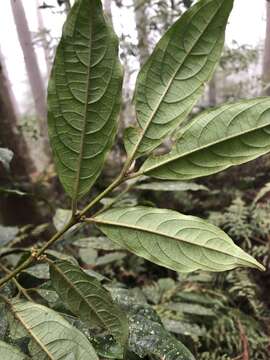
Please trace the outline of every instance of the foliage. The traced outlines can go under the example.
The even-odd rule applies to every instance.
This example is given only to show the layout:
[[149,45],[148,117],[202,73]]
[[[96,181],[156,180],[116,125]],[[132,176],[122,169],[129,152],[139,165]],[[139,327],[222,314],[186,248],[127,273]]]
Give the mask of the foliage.
[[[18,248],[11,246],[20,244],[17,232],[3,241],[4,245],[1,255],[5,260],[0,266],[0,271],[6,274],[0,281],[1,310],[5,315],[1,321],[2,338],[7,345],[0,344],[8,355],[13,352],[18,358],[47,359],[142,359],[194,360],[194,356],[218,360],[238,355],[242,351],[246,351],[248,337],[250,355],[265,357],[266,332],[257,319],[264,314],[264,306],[256,301],[256,286],[246,271],[223,275],[187,274],[199,270],[218,272],[245,266],[264,270],[264,266],[234,243],[230,236],[245,240],[242,245],[249,250],[248,240],[255,229],[268,229],[268,222],[262,222],[257,203],[254,201],[251,225],[244,228],[250,216],[245,204],[238,199],[218,221],[228,232],[229,236],[216,226],[200,218],[150,206],[136,206],[123,196],[145,175],[166,180],[175,180],[174,189],[183,190],[178,180],[190,180],[219,172],[231,166],[244,163],[269,152],[270,98],[244,100],[207,111],[189,120],[188,116],[203,92],[205,84],[211,77],[222,53],[226,25],[233,6],[233,0],[200,0],[173,24],[161,39],[138,75],[134,99],[137,122],[136,127],[127,129],[125,139],[127,156],[121,172],[111,184],[80,209],[79,200],[88,193],[101,173],[106,156],[112,145],[116,132],[120,106],[122,74],[118,57],[118,40],[104,16],[100,0],[77,0],[69,13],[57,51],[48,90],[49,135],[56,167],[61,183],[72,201],[71,210],[60,209],[53,220],[57,233],[44,243],[41,238],[35,247],[23,246]],[[134,277],[132,271],[123,271],[124,266],[147,273],[140,259],[132,257],[125,259],[125,249],[133,253],[165,268],[180,272],[178,281],[162,279],[141,289],[129,290],[117,282],[119,276]],[[174,132],[172,149],[166,154],[157,156],[155,150]],[[113,260],[112,279],[94,271]],[[207,188],[192,184],[186,184],[185,190],[203,190]],[[62,237],[56,252],[48,248]],[[169,182],[147,184],[159,189]],[[82,224],[91,232],[91,237],[84,236]],[[223,280],[223,285],[212,289],[209,285]],[[252,316],[240,307],[244,301]],[[107,199],[113,191],[119,191],[117,196]],[[100,238],[100,231],[109,238]],[[27,301],[18,299],[22,295]],[[189,7],[192,2],[184,2]]]

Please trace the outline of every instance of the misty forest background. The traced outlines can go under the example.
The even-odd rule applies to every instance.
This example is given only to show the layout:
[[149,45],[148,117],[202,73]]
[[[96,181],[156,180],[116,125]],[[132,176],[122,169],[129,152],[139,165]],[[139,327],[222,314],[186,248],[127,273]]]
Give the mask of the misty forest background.
[[[160,267],[112,246],[105,238],[99,243],[95,240],[100,234],[91,233],[86,229],[75,235],[77,240],[74,245],[66,238],[57,244],[55,249],[74,256],[85,269],[98,270],[102,277],[111,279],[123,289],[119,296],[129,296],[140,303],[147,303],[157,312],[166,328],[190,347],[200,360],[270,360],[270,299],[269,295],[270,277],[270,156],[266,155],[258,160],[204,179],[187,184],[177,183],[171,188],[152,181],[137,186],[119,200],[119,204],[153,204],[206,218],[226,231],[234,241],[264,264],[267,269],[264,273],[242,269],[218,275],[200,272],[184,276]],[[9,78],[10,69],[0,45],[0,148],[10,149],[14,155],[9,168],[0,161],[0,247],[8,243],[15,249],[22,247],[30,248],[45,241],[65,222],[70,206],[57,177],[52,160],[47,134],[46,115],[46,89],[56,47],[59,40],[45,21],[48,15],[58,23],[63,22],[73,3],[67,0],[27,0],[35,3],[38,29],[35,33],[30,31],[23,0],[10,0],[10,4],[27,75],[27,91],[20,100]],[[193,0],[103,0],[104,9],[120,38],[120,58],[125,70],[123,101],[117,141],[107,160],[105,168],[94,189],[92,195],[101,191],[118,174],[125,154],[122,139],[124,127],[135,122],[132,98],[137,73],[148,57],[157,41],[170,25],[192,4]],[[270,2],[265,0],[265,41],[254,46],[233,42],[230,46],[226,45],[219,65],[201,100],[194,109],[194,114],[227,101],[270,94]],[[26,270],[19,277],[27,289],[48,278],[47,270],[41,266],[33,272]],[[133,16],[134,30],[130,33],[125,26],[125,17]],[[16,263],[19,255],[15,251],[10,255],[9,264]],[[0,266],[1,276],[5,272]],[[164,144],[165,149],[171,144]]]

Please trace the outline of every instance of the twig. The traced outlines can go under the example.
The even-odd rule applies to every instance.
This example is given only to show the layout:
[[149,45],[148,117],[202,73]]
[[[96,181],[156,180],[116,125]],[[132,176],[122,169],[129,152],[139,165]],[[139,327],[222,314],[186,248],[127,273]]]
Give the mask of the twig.
[[[14,278],[12,278],[12,280],[15,285],[19,291],[19,292],[23,294],[26,299],[32,302],[33,302],[33,300],[27,292],[27,290],[19,284],[19,282]],[[2,264],[0,264],[0,269],[1,269],[7,274],[11,274],[11,271]]]

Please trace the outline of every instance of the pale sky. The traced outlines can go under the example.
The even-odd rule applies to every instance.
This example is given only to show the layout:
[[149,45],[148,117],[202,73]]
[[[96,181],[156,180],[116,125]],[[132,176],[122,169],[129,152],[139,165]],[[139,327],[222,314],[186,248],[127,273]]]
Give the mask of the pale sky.
[[[265,35],[265,4],[266,0],[235,0],[235,4],[227,30],[226,40],[229,45],[234,39],[240,44],[245,44],[256,45],[263,42]],[[1,51],[4,55],[8,69],[9,77],[12,83],[14,94],[20,104],[24,98],[27,87],[26,84],[27,80],[25,72],[23,57],[18,40],[10,6],[10,0],[1,0],[0,42]],[[64,15],[56,14],[52,15],[51,10],[43,10],[42,14],[44,19],[45,27],[52,31],[52,35],[57,37],[61,34],[61,29],[64,19]],[[37,32],[37,18],[36,14],[37,0],[23,0],[23,2],[31,31]],[[134,23],[132,18],[127,14],[121,16],[117,13],[113,13],[118,17],[115,23],[116,31],[120,31],[124,29],[133,32],[132,28]],[[38,57],[42,71],[45,72],[45,66],[43,54],[41,50],[37,49]],[[55,4],[56,0],[45,0],[49,4]]]

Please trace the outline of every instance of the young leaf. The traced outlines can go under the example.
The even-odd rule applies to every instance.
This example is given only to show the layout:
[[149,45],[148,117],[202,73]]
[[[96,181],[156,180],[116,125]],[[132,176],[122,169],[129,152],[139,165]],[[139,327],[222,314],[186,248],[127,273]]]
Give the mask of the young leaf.
[[0,348],[1,358],[4,360],[6,359],[11,360],[30,360],[28,356],[20,351],[17,347],[10,345],[0,340]]
[[195,118],[184,130],[169,154],[155,157],[150,157],[144,164],[141,170],[142,173],[161,179],[180,180],[188,180],[216,173],[225,169],[231,166],[244,163],[254,159],[270,151],[270,143],[269,139],[270,131],[270,98],[257,98],[259,99],[245,100],[236,103],[223,105],[216,109],[204,112]]
[[226,24],[233,5],[233,0],[201,0],[189,10],[170,28],[157,45],[153,53],[140,72],[136,85],[135,104],[139,129],[130,128],[126,132],[126,150],[137,157],[156,148],[170,132],[178,126],[186,117],[203,92],[205,83],[209,80],[220,57],[223,47]]
[[98,325],[104,328],[112,334],[115,338],[123,347],[126,345],[128,334],[128,326],[126,318],[124,314],[113,301],[109,293],[100,283],[97,279],[88,275],[75,266],[65,261],[58,261],[50,265],[51,280],[53,286],[66,305],[67,305],[74,314],[78,316],[84,321],[90,325]]
[[78,330],[70,324],[61,316],[56,312],[44,306],[29,302],[20,302],[13,302],[9,304],[10,316],[9,320],[10,326],[10,337],[14,340],[27,336],[29,338],[28,349],[32,360],[59,360],[65,359],[88,360],[99,360],[92,346],[86,337]]
[[122,74],[118,57],[118,41],[112,29],[105,21],[100,0],[77,0],[69,14],[63,30],[62,38],[58,47],[50,81],[48,94],[49,120],[49,135],[53,151],[56,167],[62,183],[68,194],[75,200],[87,193],[101,172],[105,157],[114,139],[119,111],[122,79]]
[[216,271],[223,271],[232,269],[238,266],[257,268],[263,270],[263,266],[258,263],[254,258],[247,254],[240,248],[234,244],[230,237],[218,228],[201,219],[196,217],[183,215],[171,210],[150,208],[146,207],[136,207],[123,209],[125,208],[113,209],[103,213],[92,219],[100,229],[104,233],[113,241],[125,247],[132,252],[153,262],[162,266],[181,272],[189,272],[197,270]]

